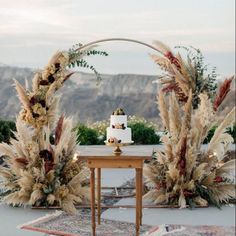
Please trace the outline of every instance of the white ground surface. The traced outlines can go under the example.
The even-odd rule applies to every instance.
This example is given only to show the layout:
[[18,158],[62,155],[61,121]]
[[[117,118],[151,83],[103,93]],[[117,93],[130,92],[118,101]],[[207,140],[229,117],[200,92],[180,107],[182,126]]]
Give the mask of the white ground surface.
[[[163,223],[172,224],[211,225],[222,225],[235,226],[235,205],[223,207],[222,210],[213,207],[202,209],[196,209],[192,210],[186,209],[143,209],[143,223],[152,225],[165,224]],[[53,213],[55,211],[45,210],[34,210],[27,208],[13,208],[2,204],[0,207],[0,236],[34,236],[45,235],[43,234],[30,231],[20,230],[16,228],[19,225],[29,221],[34,220],[49,213]],[[119,186],[134,176],[134,171],[126,169],[104,169],[102,172],[102,186]],[[135,218],[135,209],[127,209],[124,208],[120,209],[110,209],[104,212],[102,216],[103,218],[123,221],[134,222]],[[116,204],[130,204],[135,202],[135,199],[124,199]],[[150,150],[154,148],[149,146]]]

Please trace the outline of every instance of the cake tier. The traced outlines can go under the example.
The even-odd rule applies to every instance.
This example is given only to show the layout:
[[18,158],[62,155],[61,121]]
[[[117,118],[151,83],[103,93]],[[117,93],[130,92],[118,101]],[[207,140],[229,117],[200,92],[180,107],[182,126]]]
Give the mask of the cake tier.
[[121,140],[121,143],[130,143],[132,141],[131,136],[131,128],[126,128],[125,130],[119,129],[114,129],[110,127],[108,127],[107,130],[107,140],[108,142],[109,138],[116,138],[117,140]]
[[126,128],[127,126],[127,115],[111,115],[110,120],[110,127],[112,127],[112,125],[120,124],[121,126],[123,123]]

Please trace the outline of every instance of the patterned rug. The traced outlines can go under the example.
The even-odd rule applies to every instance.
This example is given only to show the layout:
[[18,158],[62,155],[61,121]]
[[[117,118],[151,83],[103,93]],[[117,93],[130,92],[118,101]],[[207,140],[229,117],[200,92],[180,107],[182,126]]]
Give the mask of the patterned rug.
[[149,232],[145,233],[144,236],[193,236],[235,236],[235,227],[212,226],[200,226],[180,225],[163,225],[156,227],[152,228]]
[[[18,228],[22,229],[35,231],[50,235],[73,236],[91,236],[91,230],[90,211],[87,209],[79,209],[78,214],[74,215],[69,215],[61,211],[57,211],[53,214],[47,215],[46,216],[20,226]],[[145,236],[211,236],[235,236],[235,227],[211,226],[201,226],[179,225],[161,225],[156,227],[145,225],[141,226],[140,235]],[[96,232],[97,236],[135,236],[135,224],[132,223],[110,220],[101,219],[101,225],[97,225]]]
[[[53,214],[46,216],[20,226],[17,228],[28,230],[40,232],[50,235],[73,236],[91,236],[91,230],[90,211],[85,209],[80,209],[76,215],[69,215],[61,211],[58,211]],[[207,226],[198,226],[176,225],[162,225],[154,227],[153,226],[143,225],[141,228],[140,235],[143,236],[235,236],[235,227]],[[98,236],[135,236],[135,224],[132,223],[110,220],[101,219],[101,225],[97,225],[96,234]]]
[[[20,226],[17,228],[35,231],[53,235],[74,236],[91,236],[91,219],[89,210],[80,209],[76,215],[69,215],[64,212],[58,211],[55,213],[38,219]],[[122,222],[118,221],[101,219],[101,225],[97,225],[96,230],[96,236],[135,236],[135,224],[126,222]],[[146,232],[152,228],[151,226],[143,225],[140,232],[141,234]]]

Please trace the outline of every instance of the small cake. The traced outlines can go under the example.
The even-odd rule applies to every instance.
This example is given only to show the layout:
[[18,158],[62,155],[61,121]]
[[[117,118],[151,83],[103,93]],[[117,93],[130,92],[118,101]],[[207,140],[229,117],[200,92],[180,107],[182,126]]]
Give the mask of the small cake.
[[132,142],[131,137],[131,128],[128,128],[127,125],[127,116],[121,108],[117,108],[112,114],[110,118],[110,127],[107,128],[107,142],[112,143],[130,143]]

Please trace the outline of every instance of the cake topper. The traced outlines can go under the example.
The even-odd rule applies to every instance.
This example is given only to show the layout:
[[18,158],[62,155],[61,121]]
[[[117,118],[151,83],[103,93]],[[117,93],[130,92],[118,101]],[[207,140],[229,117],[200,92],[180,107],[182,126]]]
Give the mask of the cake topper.
[[123,109],[122,108],[118,108],[114,111],[113,111],[112,115],[125,115],[125,113]]

